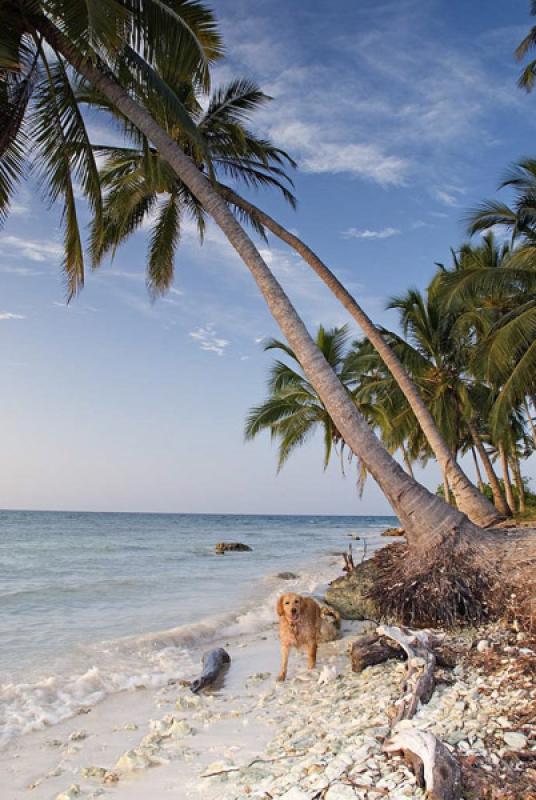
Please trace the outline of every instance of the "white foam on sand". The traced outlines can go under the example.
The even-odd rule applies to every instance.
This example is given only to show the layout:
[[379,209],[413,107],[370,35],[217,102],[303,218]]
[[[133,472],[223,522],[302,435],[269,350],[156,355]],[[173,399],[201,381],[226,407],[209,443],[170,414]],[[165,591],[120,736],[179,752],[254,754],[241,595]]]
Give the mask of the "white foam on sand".
[[307,573],[302,572],[297,579],[283,580],[273,576],[265,576],[252,591],[250,600],[235,611],[168,630],[126,637],[87,648],[86,663],[90,665],[88,669],[70,674],[49,675],[33,682],[16,682],[0,685],[0,747],[4,747],[14,739],[35,730],[49,728],[86,710],[119,693],[164,687],[172,680],[192,677],[196,672],[201,649],[231,641],[236,645],[240,637],[247,637],[268,630],[273,622],[276,597],[284,590],[312,593],[321,591],[326,581],[339,574],[339,560],[331,557],[321,561]]

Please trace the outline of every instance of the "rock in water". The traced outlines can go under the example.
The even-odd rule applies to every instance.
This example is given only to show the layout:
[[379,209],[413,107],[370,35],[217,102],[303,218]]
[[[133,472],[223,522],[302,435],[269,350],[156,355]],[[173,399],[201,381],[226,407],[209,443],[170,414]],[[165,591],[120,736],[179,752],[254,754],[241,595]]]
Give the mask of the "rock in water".
[[400,527],[396,528],[397,527],[392,527],[385,530],[381,535],[385,537],[400,537],[405,535],[404,529]]
[[241,552],[252,551],[251,547],[245,544],[237,542],[220,542],[215,545],[215,552],[218,554],[223,554],[229,551],[236,551]]
[[291,572],[285,572],[278,573],[276,577],[280,579],[287,580],[293,580],[298,578],[299,576]]
[[190,686],[191,691],[196,693],[214,682],[224,667],[228,666],[231,661],[229,654],[222,648],[218,648],[208,652],[203,655],[202,660],[203,670],[200,677],[192,682]]

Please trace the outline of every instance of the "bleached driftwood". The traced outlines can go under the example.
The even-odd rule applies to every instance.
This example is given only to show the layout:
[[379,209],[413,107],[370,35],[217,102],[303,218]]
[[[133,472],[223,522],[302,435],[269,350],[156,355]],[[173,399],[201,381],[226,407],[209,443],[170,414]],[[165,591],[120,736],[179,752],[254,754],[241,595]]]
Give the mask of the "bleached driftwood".
[[436,658],[432,648],[432,635],[427,631],[410,631],[401,627],[389,626],[379,626],[377,630],[378,635],[391,639],[399,644],[407,655],[407,672],[403,687],[403,694],[389,714],[392,728],[401,719],[411,719],[417,711],[420,703],[426,704],[430,699],[435,685],[433,672],[436,664]]
[[427,800],[460,800],[462,793],[462,785],[461,770],[457,761],[447,748],[434,734],[410,728],[405,728],[392,736],[384,745],[383,749],[388,753],[401,752],[404,759],[408,761],[415,774],[419,787],[426,790]]

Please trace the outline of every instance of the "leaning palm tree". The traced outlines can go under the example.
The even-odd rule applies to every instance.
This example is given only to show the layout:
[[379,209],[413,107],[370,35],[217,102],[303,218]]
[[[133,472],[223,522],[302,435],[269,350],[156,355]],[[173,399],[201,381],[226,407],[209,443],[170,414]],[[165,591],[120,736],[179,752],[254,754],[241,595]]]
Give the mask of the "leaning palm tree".
[[[253,276],[273,316],[352,452],[359,456],[384,493],[406,529],[409,546],[417,556],[398,568],[404,572],[402,583],[411,584],[417,570],[433,592],[434,580],[429,568],[442,555],[452,579],[449,600],[442,596],[441,602],[457,608],[456,615],[469,614],[488,600],[477,589],[485,558],[487,576],[496,567],[511,586],[523,580],[535,547],[531,536],[520,538],[514,557],[508,538],[482,532],[457,510],[449,506],[409,477],[382,446],[315,344],[289,300],[253,244],[210,181],[136,98],[139,82],[155,84],[164,78],[162,90],[176,108],[181,104],[165,83],[179,56],[186,58],[185,48],[177,44],[177,35],[191,37],[191,26],[184,26],[181,15],[202,7],[191,0],[148,0],[142,4],[104,0],[93,0],[90,14],[86,4],[78,0],[68,4],[43,0],[3,0],[0,9],[3,24],[0,33],[0,74],[4,85],[14,73],[16,83],[26,80],[34,56],[45,47],[108,99],[159,152],[220,227]],[[0,147],[1,174],[8,197],[19,174],[27,104],[1,89],[2,115],[9,110],[5,118],[17,120]],[[455,604],[461,576],[473,587],[463,611]],[[208,59],[200,59],[198,46],[193,64],[204,75]],[[77,152],[60,147],[58,155],[71,160]],[[55,135],[63,134],[61,114]],[[7,170],[4,155],[8,151],[10,160]],[[155,26],[164,16],[167,24]],[[50,112],[59,118],[53,104]],[[193,125],[192,138],[198,133]]]
[[[185,85],[171,86],[194,117],[203,140],[203,148],[191,142],[180,121],[170,116],[158,93],[151,91],[141,99],[151,115],[191,156],[200,169],[207,173],[212,170],[215,188],[242,222],[247,222],[264,237],[266,228],[293,247],[314,270],[349,311],[378,351],[407,399],[444,472],[448,475],[460,508],[476,522],[487,525],[498,519],[487,499],[478,492],[462,471],[407,372],[381,333],[334,275],[307,246],[268,215],[221,181],[221,176],[242,182],[248,187],[268,186],[277,188],[293,206],[294,199],[286,183],[290,181],[284,167],[294,164],[289,156],[266,140],[254,136],[246,125],[250,114],[269,98],[249,81],[233,81],[213,94],[206,112],[202,110],[193,88]],[[96,221],[92,238],[94,265],[98,264],[109,250],[115,251],[120,242],[140,227],[154,209],[159,195],[164,198],[153,221],[148,261],[148,285],[152,291],[166,291],[173,277],[173,258],[179,237],[181,209],[186,209],[196,220],[201,237],[204,229],[203,210],[195,197],[177,177],[164,158],[142,138],[136,148],[96,148],[99,153],[108,157],[100,175],[108,191],[102,221]],[[81,91],[79,98],[100,106],[107,105],[117,116],[117,110],[93,92]]]
[[[139,141],[123,147],[94,145],[94,150],[101,160],[100,179],[105,194],[101,217],[92,221],[91,246],[93,267],[98,267],[109,253],[113,254],[128,237],[146,225],[151,231],[147,263],[147,285],[152,295],[165,293],[173,283],[175,255],[179,245],[183,217],[187,215],[195,224],[202,243],[206,224],[206,212],[193,193],[175,174],[164,158],[142,136]],[[201,171],[212,172],[213,178],[228,178],[250,187],[269,186],[279,191],[287,202],[295,206],[292,183],[284,167],[296,165],[287,153],[255,135],[246,125],[248,115],[270,99],[252,81],[240,79],[231,81],[212,92],[207,107],[203,108],[193,87],[183,82],[171,87],[187,109],[196,125],[203,144],[193,142],[179,120],[171,118],[159,94],[151,90],[143,99],[153,117],[193,159]],[[124,125],[125,119],[101,96],[83,84],[76,91],[78,101],[109,110]],[[265,236],[264,228],[248,213],[239,213],[239,219],[249,223],[261,236]]]

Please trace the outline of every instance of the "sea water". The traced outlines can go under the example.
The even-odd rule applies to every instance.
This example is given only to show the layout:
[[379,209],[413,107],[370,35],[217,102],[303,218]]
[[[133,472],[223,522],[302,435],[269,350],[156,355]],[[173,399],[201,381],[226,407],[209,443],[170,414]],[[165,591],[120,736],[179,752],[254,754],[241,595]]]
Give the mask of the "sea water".
[[[230,638],[253,632],[273,622],[275,597],[283,590],[319,592],[326,580],[338,574],[341,553],[351,541],[357,558],[382,546],[381,531],[397,523],[394,517],[207,515],[1,511],[0,516],[0,744],[27,731],[55,723],[93,705],[112,693],[142,686],[161,686],[171,679],[190,677],[198,671],[199,646],[222,645]],[[251,552],[214,554],[217,541],[239,541],[252,547]],[[281,571],[292,571],[299,577],[289,581],[277,577]]]

